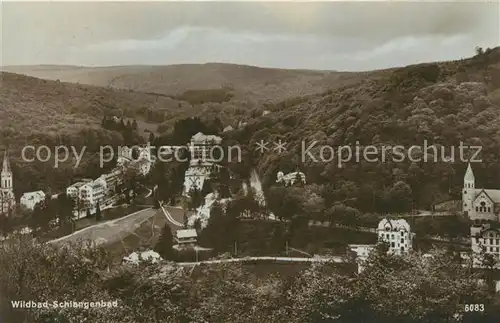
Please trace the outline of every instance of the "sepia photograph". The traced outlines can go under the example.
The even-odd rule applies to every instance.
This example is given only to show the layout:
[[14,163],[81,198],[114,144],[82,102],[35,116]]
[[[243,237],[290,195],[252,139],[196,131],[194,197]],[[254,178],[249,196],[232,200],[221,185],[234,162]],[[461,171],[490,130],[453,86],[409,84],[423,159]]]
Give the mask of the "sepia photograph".
[[242,1],[46,1],[2,0],[0,10],[0,323],[500,323],[500,0]]

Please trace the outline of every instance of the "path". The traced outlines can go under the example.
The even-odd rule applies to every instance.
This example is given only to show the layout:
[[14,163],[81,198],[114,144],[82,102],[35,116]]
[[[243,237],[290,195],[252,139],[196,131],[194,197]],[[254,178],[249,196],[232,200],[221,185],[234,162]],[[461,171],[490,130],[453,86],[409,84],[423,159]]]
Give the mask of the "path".
[[[165,206],[162,204],[161,203],[160,207],[167,219],[170,223],[177,227],[184,227],[184,224],[181,222],[179,222],[183,220],[179,219],[178,220],[179,214],[179,213],[174,211],[176,210],[175,209],[171,207]],[[176,217],[173,216],[172,213],[176,213]],[[181,209],[176,209],[182,211],[182,213],[185,212]],[[182,216],[183,218],[183,213]]]
[[312,263],[316,262],[329,263],[327,262],[341,263],[345,262],[344,258],[339,256],[334,256],[330,257],[315,257],[309,258],[287,257],[255,257],[235,258],[214,260],[210,260],[195,262],[181,262],[176,265],[183,266],[194,266],[204,264],[218,264],[227,263],[244,262],[259,261],[263,260],[267,261],[286,262],[307,262]]

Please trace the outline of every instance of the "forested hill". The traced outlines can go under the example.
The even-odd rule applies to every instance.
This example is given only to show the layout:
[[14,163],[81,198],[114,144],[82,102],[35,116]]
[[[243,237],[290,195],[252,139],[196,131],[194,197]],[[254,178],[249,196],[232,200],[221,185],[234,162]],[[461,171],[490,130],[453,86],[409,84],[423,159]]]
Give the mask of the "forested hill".
[[[336,161],[326,163],[301,160],[301,143],[305,142],[307,148],[314,140],[318,143],[312,153],[319,153],[319,146],[326,145],[333,147],[353,145],[358,142],[362,145],[402,145],[409,149],[412,145],[435,144],[446,146],[445,152],[448,156],[452,145],[458,147],[459,143],[481,145],[483,163],[473,165],[477,180],[476,187],[500,187],[500,47],[479,54],[471,58],[458,61],[415,65],[375,74],[356,84],[314,96],[289,100],[275,106],[273,112],[250,123],[245,129],[231,134],[233,141],[247,144],[249,155],[245,163],[256,165],[263,176],[264,187],[274,183],[278,170],[289,172],[299,169],[305,173],[309,184],[306,188],[305,199],[322,198],[326,208],[332,207],[334,203],[366,212],[403,211],[416,207],[427,208],[436,203],[452,199],[459,199],[466,165],[459,160],[452,162],[411,162],[407,159],[397,164],[389,159],[385,162],[351,161],[339,168]],[[287,143],[287,151],[280,154],[272,150],[262,155],[255,151],[255,143],[261,140],[275,142],[279,139]],[[234,165],[242,173],[245,168]]]
[[[471,58],[458,61],[421,64],[388,70],[368,72],[361,77],[339,79],[324,92],[321,87],[306,95],[290,94],[286,100],[251,106],[229,99],[232,89],[221,89],[224,99],[219,101],[219,92],[186,88],[181,95],[169,97],[165,95],[138,92],[44,80],[11,73],[1,73],[2,85],[0,89],[0,144],[21,147],[25,142],[55,145],[61,142],[67,145],[123,143],[123,134],[100,126],[103,115],[123,115],[130,119],[137,119],[140,134],[146,129],[168,136],[177,121],[196,116],[207,122],[219,117],[224,126],[231,125],[237,130],[223,134],[228,143],[235,143],[245,146],[245,162],[230,165],[235,173],[248,177],[248,170],[255,166],[261,175],[266,188],[275,182],[277,170],[287,172],[299,169],[306,173],[308,185],[297,194],[312,201],[321,201],[322,209],[329,209],[334,206],[349,207],[364,212],[404,211],[414,207],[426,208],[437,202],[459,198],[465,164],[461,162],[390,162],[348,162],[340,169],[335,162],[301,162],[301,146],[317,141],[315,154],[321,145],[327,144],[334,148],[345,145],[403,145],[407,148],[413,145],[423,145],[424,140],[447,147],[456,146],[461,142],[483,146],[483,163],[474,166],[478,187],[500,187],[500,166],[498,155],[500,148],[500,48],[482,52]],[[280,154],[272,150],[262,155],[255,151],[255,143],[260,140],[275,141],[279,139],[287,143],[287,151]],[[36,185],[27,185],[24,190],[65,185],[62,180],[55,184],[51,178],[58,170],[45,168],[42,172],[48,176],[37,179]],[[34,178],[23,173],[22,168],[15,178]],[[240,121],[248,123],[238,129]]]

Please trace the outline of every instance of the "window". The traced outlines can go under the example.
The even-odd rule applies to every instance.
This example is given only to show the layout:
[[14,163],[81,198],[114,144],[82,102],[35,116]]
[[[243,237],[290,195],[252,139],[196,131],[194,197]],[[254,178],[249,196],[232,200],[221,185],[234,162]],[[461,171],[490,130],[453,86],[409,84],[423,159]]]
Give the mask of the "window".
[[493,239],[492,238],[489,239],[490,241],[491,246],[493,243]]
[[394,239],[394,234],[391,234],[391,239]]
[[393,241],[391,244],[392,249],[393,248],[395,247],[395,243]]
[[401,247],[401,251],[404,251],[405,250],[403,246]]
[[404,243],[404,239],[402,237],[401,239],[401,243]]
[[475,208],[477,213],[479,210],[479,208],[476,206]]

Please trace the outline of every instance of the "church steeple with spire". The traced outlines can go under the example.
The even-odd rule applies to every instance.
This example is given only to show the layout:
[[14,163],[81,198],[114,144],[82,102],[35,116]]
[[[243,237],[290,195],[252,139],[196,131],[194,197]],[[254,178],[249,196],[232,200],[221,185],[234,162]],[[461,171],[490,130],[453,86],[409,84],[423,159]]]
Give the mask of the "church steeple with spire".
[[11,168],[7,148],[4,153],[4,156],[2,164],[2,168],[0,176],[0,214],[8,215],[15,207],[15,198],[13,190],[13,174]]

